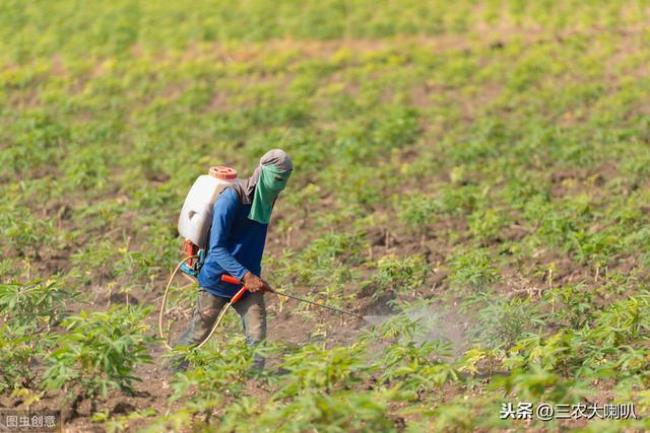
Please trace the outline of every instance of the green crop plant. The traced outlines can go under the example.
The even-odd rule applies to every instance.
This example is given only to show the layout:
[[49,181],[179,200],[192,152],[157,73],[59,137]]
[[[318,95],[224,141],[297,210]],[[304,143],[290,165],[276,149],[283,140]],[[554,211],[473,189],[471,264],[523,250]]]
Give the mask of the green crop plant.
[[404,391],[413,392],[423,389],[429,389],[435,386],[440,387],[448,381],[459,380],[459,374],[454,365],[444,361],[445,358],[450,358],[451,348],[448,343],[437,341],[418,343],[413,341],[403,344],[391,344],[385,350],[377,365],[377,369],[382,371],[379,377],[380,381],[399,385]]
[[[376,167],[369,165],[360,165],[353,171],[345,171],[335,168],[331,168],[329,173],[323,175],[322,183],[326,185],[328,189],[338,188],[339,198],[346,202],[352,203],[366,209],[370,209],[381,204],[384,191],[395,181],[392,175],[377,170]],[[355,148],[360,145],[353,142],[350,146]]]
[[151,361],[147,346],[153,342],[153,338],[147,335],[148,327],[142,320],[149,314],[150,308],[127,306],[118,308],[112,308],[105,312],[82,312],[77,316],[66,317],[62,325],[67,331],[57,339],[55,347],[48,360],[48,369],[44,374],[43,387],[50,390],[65,388],[69,395],[76,395],[73,408],[84,399],[90,399],[94,407],[98,398],[106,397],[109,390],[115,388],[132,394],[134,383],[139,380],[133,373],[137,366]]
[[0,324],[0,361],[3,366],[0,372],[0,393],[12,390],[20,389],[26,387],[34,387],[37,375],[32,367],[33,361],[43,354],[43,350],[41,346],[34,343],[34,338],[30,331],[32,330],[24,326],[10,326],[6,324]]
[[276,263],[274,281],[282,282],[283,286],[287,287],[287,284],[292,284],[310,286],[316,288],[323,288],[329,292],[337,292],[351,280],[348,266],[360,263],[365,244],[362,234],[354,233],[329,233],[315,239],[299,254],[288,254]]
[[84,189],[88,190],[93,189],[100,189],[104,187],[107,181],[108,170],[105,158],[102,154],[91,148],[72,149],[71,154],[75,156],[66,159],[62,168],[65,177],[70,190]]
[[608,264],[612,256],[620,250],[620,242],[621,234],[616,232],[606,231],[593,233],[581,231],[574,234],[575,250],[575,254],[578,261],[585,263],[593,263],[597,268],[601,268]]
[[282,404],[276,401],[263,405],[256,405],[252,402],[253,407],[243,408],[245,401],[228,409],[223,423],[215,430],[220,432],[237,431],[251,433],[261,431],[279,431],[295,433],[306,431],[318,431],[330,433],[343,433],[351,431],[366,433],[379,431],[392,433],[398,431],[392,418],[389,414],[389,404],[395,397],[394,392],[378,391],[361,394],[349,391],[342,391],[330,394],[308,391]]
[[119,433],[128,431],[129,424],[137,420],[141,420],[147,418],[153,418],[158,414],[154,409],[147,408],[148,409],[136,410],[126,415],[114,416],[112,418],[108,411],[97,411],[91,418],[91,420],[96,423],[102,423],[108,433]]
[[594,316],[593,292],[584,286],[566,286],[557,288],[550,289],[546,294],[552,305],[553,311],[553,315],[564,323],[568,323],[572,328],[577,329],[587,326],[592,325]]
[[54,335],[50,333],[67,314],[68,303],[78,299],[78,293],[64,286],[59,280],[52,279],[47,281],[37,280],[26,283],[12,283],[0,284],[0,342],[1,350],[0,361],[3,367],[0,377],[0,390],[37,389],[41,371],[36,367],[42,357],[46,357],[53,345]]
[[478,311],[474,337],[485,346],[493,348],[510,348],[525,332],[535,330],[543,324],[540,315],[531,301],[514,298],[507,300],[498,297],[496,301],[489,301],[490,295],[486,294],[486,305]]
[[450,264],[451,276],[451,284],[457,287],[468,287],[476,289],[485,289],[492,283],[498,281],[500,277],[498,271],[494,266],[489,252],[485,249],[476,249],[456,254],[451,260]]
[[340,387],[350,387],[359,381],[368,367],[361,362],[365,347],[358,344],[348,347],[343,347],[331,349],[315,345],[304,346],[300,351],[286,355],[283,360],[282,367],[292,373],[279,392],[281,396],[291,396],[296,395],[306,390],[311,390],[329,393]]
[[35,330],[41,327],[48,329],[59,321],[66,313],[68,304],[78,297],[79,293],[67,288],[59,280],[54,279],[46,281],[37,280],[26,283],[14,283],[0,284],[0,320],[15,326],[28,326]]
[[15,117],[10,130],[11,141],[16,146],[11,146],[3,151],[0,157],[0,162],[6,171],[2,171],[7,175],[20,175],[28,172],[30,168],[44,168],[49,162],[56,160],[62,156],[62,146],[70,137],[70,132],[66,125],[40,110],[35,110]]
[[70,259],[77,270],[83,274],[82,280],[89,283],[98,278],[106,277],[111,278],[116,275],[115,264],[119,257],[114,245],[110,242],[105,241],[96,243],[91,247],[81,248],[72,254]]
[[233,396],[239,396],[245,388],[247,380],[251,377],[250,370],[254,353],[266,353],[267,348],[259,347],[254,350],[245,344],[242,338],[235,338],[221,342],[220,346],[215,349],[210,345],[200,351],[187,347],[176,348],[165,362],[175,366],[180,360],[187,360],[189,368],[185,371],[177,373],[171,382],[173,392],[170,398],[171,403],[181,401],[185,403],[181,408],[155,420],[147,431],[156,431],[163,428],[173,428],[177,429],[189,422],[198,423],[208,423],[214,421],[215,417],[224,415],[220,412],[216,414],[211,408],[220,407],[235,406],[240,402],[233,400]]
[[[2,236],[2,242],[0,246],[5,255],[19,254],[23,256],[38,257],[39,250],[43,248],[55,246],[59,245],[61,232],[55,227],[53,219],[44,219],[36,217],[28,208],[17,202],[13,202],[9,200],[0,205],[0,233]],[[17,190],[14,194],[18,194]]]
[[[244,343],[243,339],[235,338],[221,344],[219,348],[202,351],[185,348],[177,348],[172,357],[186,359],[191,367],[187,372],[177,375],[173,384],[174,394],[172,399],[176,400],[186,396],[193,392],[197,392],[199,397],[203,399],[220,399],[223,388],[228,388],[231,393],[238,394],[248,376],[247,372],[251,365],[254,351]],[[258,347],[258,351],[263,350]]]
[[407,314],[398,314],[391,316],[377,326],[370,329],[368,333],[364,335],[364,337],[371,340],[376,339],[387,339],[390,341],[400,343],[407,343],[414,340],[415,337],[419,335],[419,325],[421,320],[412,318]]
[[532,368],[531,370],[523,371],[515,371],[502,380],[496,382],[505,389],[506,394],[515,396],[522,401],[545,401],[563,403],[576,403],[584,400],[589,394],[589,388],[587,383],[571,380],[566,380],[556,373],[538,368]]
[[449,185],[445,185],[440,193],[441,211],[452,216],[458,216],[468,214],[474,211],[478,204],[484,200],[484,195],[486,191],[482,191],[473,184],[468,184],[455,187]]
[[650,320],[648,313],[650,310],[650,294],[648,290],[644,290],[635,296],[630,296],[626,299],[619,300],[597,314],[594,320],[594,325],[589,334],[595,339],[600,339],[603,343],[617,347],[621,345],[628,344],[638,339],[647,338],[650,334]]
[[487,209],[482,211],[475,211],[469,216],[468,221],[470,232],[480,241],[485,242],[498,239],[502,229],[508,224],[508,218],[503,213],[493,209]]
[[395,148],[399,148],[412,143],[417,139],[420,133],[420,127],[418,123],[418,113],[416,109],[399,105],[387,107],[378,114],[378,118],[377,125],[372,132],[371,138],[380,151]]
[[357,234],[353,233],[328,233],[314,240],[303,253],[302,260],[313,263],[317,266],[327,266],[336,259],[346,263],[354,264],[359,262],[364,240]]
[[576,349],[575,344],[579,342],[575,338],[575,334],[568,332],[559,332],[545,338],[536,334],[532,334],[519,339],[513,346],[509,348],[507,356],[503,361],[503,365],[507,368],[513,370],[519,369],[523,371],[529,370],[534,368],[549,371],[557,371],[565,375],[570,373],[572,368],[575,368],[572,357]]
[[407,294],[420,287],[423,283],[429,271],[425,260],[419,256],[412,256],[401,258],[390,255],[380,258],[377,262],[377,270],[368,284],[373,289],[372,293],[374,297],[383,296],[387,294]]
[[400,221],[404,223],[409,230],[419,234],[428,234],[430,227],[437,221],[437,214],[439,207],[438,203],[431,197],[421,194],[412,194],[402,197],[395,205]]

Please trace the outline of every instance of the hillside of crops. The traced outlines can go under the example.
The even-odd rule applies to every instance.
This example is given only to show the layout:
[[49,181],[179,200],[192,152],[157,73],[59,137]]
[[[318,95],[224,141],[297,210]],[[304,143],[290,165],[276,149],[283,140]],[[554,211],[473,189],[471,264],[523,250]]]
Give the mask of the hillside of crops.
[[[650,429],[650,5],[644,0],[462,0],[150,1],[2,0],[0,12],[0,408],[61,410],[66,432],[408,433],[425,432],[642,432]],[[263,260],[263,278],[284,291],[370,317],[365,321],[266,293],[269,341],[255,350],[245,344],[238,316],[233,311],[204,348],[166,351],[155,327],[166,281],[182,255],[176,223],[186,195],[194,180],[214,165],[229,165],[248,177],[265,151],[282,147],[293,158],[294,172],[275,206]],[[513,419],[502,412],[521,403],[582,406],[632,404],[636,416]],[[268,358],[264,373],[250,373],[255,352]],[[172,356],[189,360],[187,371],[170,370]]]

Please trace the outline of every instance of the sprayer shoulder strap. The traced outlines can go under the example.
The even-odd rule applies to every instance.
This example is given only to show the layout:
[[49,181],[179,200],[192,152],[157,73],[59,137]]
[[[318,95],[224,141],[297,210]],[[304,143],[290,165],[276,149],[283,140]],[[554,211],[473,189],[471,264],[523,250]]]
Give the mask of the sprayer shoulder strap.
[[[219,194],[215,203],[219,203],[219,197],[226,191],[230,188],[233,188],[238,197],[237,208],[237,213],[241,207],[243,203],[241,194],[243,193],[243,190],[241,190],[240,185],[236,184],[235,185],[231,185],[223,189]],[[210,239],[210,233],[212,230],[212,225],[210,225],[207,238]]]
[[[247,196],[246,193],[245,189],[242,184],[236,183],[232,185],[227,188],[233,188],[237,195],[239,199],[239,203],[242,204],[246,204],[250,201]],[[224,191],[227,189],[225,187]]]

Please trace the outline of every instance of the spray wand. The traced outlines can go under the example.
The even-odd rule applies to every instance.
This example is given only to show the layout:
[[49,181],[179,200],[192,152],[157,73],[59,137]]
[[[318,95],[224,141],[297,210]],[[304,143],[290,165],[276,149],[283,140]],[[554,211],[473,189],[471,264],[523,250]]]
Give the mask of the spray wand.
[[[222,309],[210,331],[203,341],[196,346],[197,349],[205,345],[214,333],[223,319],[227,310],[235,304],[245,295],[248,290],[243,283],[243,282],[236,278],[227,274],[222,274],[221,281],[241,286],[234,296],[230,300],[224,309]],[[170,336],[165,334],[163,325],[165,312],[172,281],[179,270],[186,271],[183,266],[187,261],[200,257],[197,255],[185,257],[178,265],[172,273],[167,284],[163,297],[158,320],[159,333],[164,345],[167,349],[172,350],[172,346],[168,340]],[[322,308],[342,314],[366,320],[368,316],[362,316],[351,311],[316,302],[297,296],[271,289],[272,293]],[[194,281],[187,273],[186,275],[193,281]]]
[[[328,305],[316,302],[294,295],[289,294],[273,289],[269,291],[278,295],[293,299],[298,301],[343,314],[363,319],[365,320],[364,317],[351,311],[342,309]],[[234,277],[227,274],[222,274],[221,281],[237,285],[243,285],[242,281]],[[235,296],[230,302],[234,304],[244,293],[247,289],[244,286]]]

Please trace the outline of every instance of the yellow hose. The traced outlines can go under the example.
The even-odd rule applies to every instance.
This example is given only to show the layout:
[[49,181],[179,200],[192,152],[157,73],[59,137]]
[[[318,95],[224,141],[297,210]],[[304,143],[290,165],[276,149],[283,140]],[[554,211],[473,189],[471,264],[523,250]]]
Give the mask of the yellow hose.
[[[163,329],[163,318],[170,288],[173,280],[183,263],[191,259],[199,257],[195,255],[193,256],[189,256],[181,260],[177,265],[171,275],[167,283],[162,301],[162,303],[159,314],[158,327],[160,336],[163,341],[165,347],[169,350],[173,349],[170,345],[168,339],[165,337]],[[195,347],[197,349],[205,345],[212,336],[228,310],[228,308],[232,306],[232,302],[229,302],[221,311],[210,332],[204,340]],[[186,276],[189,278],[195,283],[197,282],[190,277]]]
[[232,302],[229,302],[222,310],[219,315],[212,328],[210,332],[203,341],[196,346],[194,347],[197,349],[201,348],[201,347],[207,343],[207,342],[212,336],[222,320],[225,315],[225,314],[232,305]]
[[163,327],[163,317],[165,313],[165,310],[168,296],[171,285],[177,273],[180,268],[186,261],[195,258],[199,256],[195,255],[193,256],[189,256],[181,260],[177,265],[174,270],[171,274],[166,286],[159,314],[158,322],[158,326],[159,334],[162,339],[164,344],[167,349],[171,350],[172,348],[164,334]]

